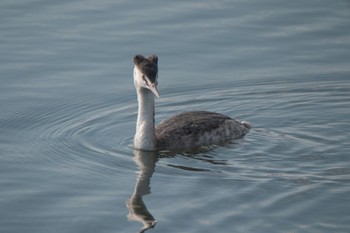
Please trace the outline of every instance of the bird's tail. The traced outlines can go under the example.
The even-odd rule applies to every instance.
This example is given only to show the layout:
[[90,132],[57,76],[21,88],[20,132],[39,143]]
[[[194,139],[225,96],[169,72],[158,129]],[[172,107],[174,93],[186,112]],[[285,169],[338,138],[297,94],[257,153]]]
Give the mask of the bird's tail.
[[250,128],[251,130],[251,124],[250,123],[246,121],[242,121],[241,123],[245,128],[249,130]]

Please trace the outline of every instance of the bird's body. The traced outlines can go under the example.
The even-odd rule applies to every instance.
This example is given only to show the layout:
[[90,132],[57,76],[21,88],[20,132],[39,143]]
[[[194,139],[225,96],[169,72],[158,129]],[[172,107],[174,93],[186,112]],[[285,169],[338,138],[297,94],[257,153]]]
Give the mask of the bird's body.
[[158,149],[172,149],[198,147],[205,145],[215,144],[226,141],[226,140],[239,138],[246,134],[248,131],[247,125],[242,124],[236,120],[221,114],[213,112],[199,111],[195,111],[193,112],[185,112],[174,116],[162,122],[156,127],[155,132],[157,140],[157,144],[156,145]]
[[136,132],[134,139],[134,146],[138,149],[154,151],[155,150],[166,150],[181,149],[199,147],[204,145],[217,144],[229,139],[235,139],[243,137],[248,132],[250,127],[247,123],[241,122],[219,113],[203,111],[186,112],[178,114],[162,122],[156,128],[154,125],[154,96],[160,97],[157,90],[157,74],[158,70],[157,63],[158,59],[154,54],[147,58],[137,54],[134,58],[135,69],[134,67],[134,82],[137,92],[139,105]]

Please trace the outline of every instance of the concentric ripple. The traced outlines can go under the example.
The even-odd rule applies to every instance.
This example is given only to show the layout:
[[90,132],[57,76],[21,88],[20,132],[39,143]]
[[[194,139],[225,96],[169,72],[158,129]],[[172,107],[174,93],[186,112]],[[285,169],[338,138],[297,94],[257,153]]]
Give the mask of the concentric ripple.
[[[1,125],[3,134],[12,135],[17,135],[16,144],[7,143],[3,143],[2,150],[10,151],[17,154],[16,159],[26,163],[34,169],[38,169],[39,164],[46,160],[47,166],[53,169],[63,169],[69,172],[79,173],[94,172],[100,176],[109,176],[108,170],[115,171],[121,166],[126,169],[134,170],[134,165],[132,159],[132,150],[130,146],[134,128],[134,118],[136,118],[135,109],[136,105],[129,103],[117,106],[116,105],[115,95],[96,95],[81,99],[77,99],[72,101],[68,99],[50,101],[42,100],[34,106],[27,107],[21,102],[11,102],[14,110],[9,118],[2,120]],[[120,180],[127,180],[127,173],[125,173],[125,178],[120,178]]]

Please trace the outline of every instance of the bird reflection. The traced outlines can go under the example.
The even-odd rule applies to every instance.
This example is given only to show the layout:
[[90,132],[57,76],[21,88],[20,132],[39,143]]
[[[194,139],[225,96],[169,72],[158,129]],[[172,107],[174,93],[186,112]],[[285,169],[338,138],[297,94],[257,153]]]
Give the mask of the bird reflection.
[[154,227],[157,222],[150,212],[148,210],[143,200],[143,196],[151,193],[150,190],[150,179],[152,176],[155,169],[155,165],[157,160],[157,154],[154,152],[147,152],[138,150],[134,150],[134,160],[138,166],[139,170],[137,180],[134,191],[132,195],[129,200],[127,200],[126,204],[129,211],[128,219],[134,221],[138,221],[142,223],[143,227],[140,233],[144,232],[149,229]]

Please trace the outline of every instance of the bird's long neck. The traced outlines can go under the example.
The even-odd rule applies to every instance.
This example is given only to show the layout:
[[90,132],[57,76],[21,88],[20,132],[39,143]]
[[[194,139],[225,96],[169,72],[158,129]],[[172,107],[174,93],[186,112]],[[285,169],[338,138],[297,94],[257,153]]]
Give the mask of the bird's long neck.
[[156,140],[154,124],[154,97],[153,93],[149,90],[144,88],[137,88],[138,104],[138,116],[137,120],[136,133],[134,139],[134,145],[136,149],[140,149],[144,150],[153,151],[156,149]]

